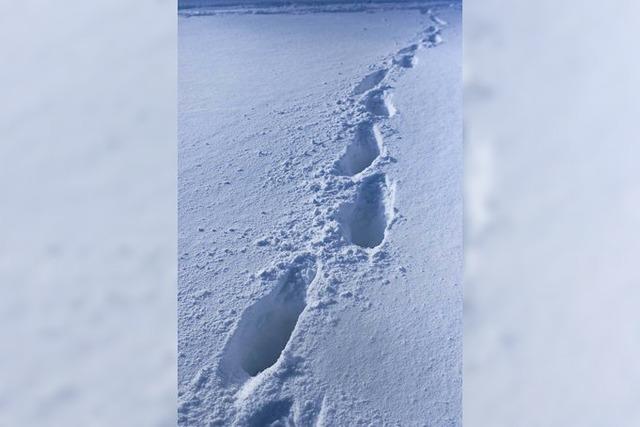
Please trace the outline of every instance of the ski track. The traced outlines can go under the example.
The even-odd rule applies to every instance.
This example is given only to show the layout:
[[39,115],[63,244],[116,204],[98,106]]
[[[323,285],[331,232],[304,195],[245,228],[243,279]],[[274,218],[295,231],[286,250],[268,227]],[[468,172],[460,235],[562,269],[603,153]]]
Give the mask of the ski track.
[[[306,401],[304,405],[282,392],[284,382],[299,375],[304,361],[295,355],[290,345],[306,313],[334,303],[331,299],[309,304],[309,295],[319,296],[333,281],[328,270],[323,272],[323,265],[380,260],[385,258],[383,248],[395,214],[393,180],[383,171],[385,163],[396,160],[387,153],[383,138],[384,133],[392,133],[390,119],[398,112],[392,101],[394,81],[417,63],[416,53],[422,48],[432,48],[442,43],[441,29],[448,24],[428,9],[428,16],[432,24],[419,34],[408,45],[377,64],[355,86],[349,95],[337,103],[350,106],[341,115],[339,122],[348,135],[337,137],[336,141],[349,140],[338,157],[323,167],[316,175],[316,181],[307,186],[315,195],[312,203],[316,205],[314,237],[297,255],[257,275],[264,288],[272,289],[246,309],[239,320],[213,369],[206,367],[194,378],[186,395],[179,395],[178,425],[192,425],[205,419],[210,426],[225,425],[246,426],[324,425],[329,403],[323,391],[317,402]],[[258,247],[278,239],[278,232],[255,243]],[[213,403],[208,399],[219,389]],[[344,292],[343,296],[350,297],[352,292]],[[344,262],[345,254],[352,256]]]

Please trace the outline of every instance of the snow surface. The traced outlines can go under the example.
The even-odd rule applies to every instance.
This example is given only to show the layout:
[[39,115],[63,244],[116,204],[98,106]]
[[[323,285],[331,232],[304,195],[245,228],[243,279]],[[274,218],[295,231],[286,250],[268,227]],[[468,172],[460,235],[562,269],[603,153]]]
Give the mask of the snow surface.
[[640,81],[640,62],[630,50],[630,41],[638,39],[638,2],[568,1],[508,2],[489,0],[465,3],[465,142],[467,193],[465,197],[467,220],[465,227],[465,425],[500,427],[581,426],[640,426],[640,336],[639,332],[640,274],[636,264],[640,246],[640,180],[638,132]]
[[0,105],[0,192],[3,196],[0,211],[0,283],[3,291],[0,300],[0,426],[175,426],[176,353],[175,344],[176,275],[175,102],[175,11],[165,15],[170,2],[109,0],[56,2],[33,0],[15,7],[4,1],[0,29],[3,59],[0,71],[3,101]]
[[437,0],[372,0],[362,1],[340,0],[238,0],[187,0],[179,3],[179,14],[183,16],[194,16],[232,14],[296,14],[319,13],[330,13],[377,12],[395,10],[416,10],[426,14],[430,8],[447,6],[453,2]]
[[324,11],[333,10],[333,6],[340,5],[350,9],[374,8],[379,11],[381,7],[394,7],[399,4],[401,8],[407,8],[412,6],[427,7],[436,3],[447,4],[449,2],[439,1],[403,0],[368,0],[364,1],[352,0],[178,0],[178,8],[183,11],[187,9],[199,9],[200,12],[205,11],[214,13],[218,13],[228,7],[234,7],[239,13],[252,13],[258,8],[264,10],[268,13],[272,13],[276,11],[280,13],[281,8],[289,9],[286,12],[291,13],[301,9],[314,8]]
[[178,332],[179,425],[410,425],[457,426],[461,424],[462,240],[461,6],[455,4],[421,10],[396,8],[365,13],[244,14],[188,15],[179,17],[179,181],[178,186],[179,248]]

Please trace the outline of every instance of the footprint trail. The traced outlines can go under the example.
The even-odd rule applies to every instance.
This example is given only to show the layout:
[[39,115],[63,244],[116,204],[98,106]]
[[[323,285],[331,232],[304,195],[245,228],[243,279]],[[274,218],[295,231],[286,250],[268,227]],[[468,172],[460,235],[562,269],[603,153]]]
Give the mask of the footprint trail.
[[[304,378],[304,360],[298,361],[296,332],[302,317],[323,325],[324,306],[338,303],[331,297],[319,302],[318,295],[335,295],[338,291],[332,276],[348,258],[353,263],[375,260],[378,252],[384,250],[396,214],[394,181],[385,170],[385,166],[392,160],[384,143],[385,136],[393,135],[393,118],[399,113],[393,101],[393,83],[417,65],[417,52],[424,48],[433,48],[442,43],[441,28],[447,24],[429,11],[430,26],[416,35],[407,45],[371,67],[371,71],[358,81],[338,104],[345,106],[336,118],[335,156],[318,165],[312,182],[303,184],[311,191],[314,225],[305,235],[304,242],[294,251],[285,253],[289,263],[281,263],[260,275],[264,286],[268,287],[265,295],[244,311],[232,332],[213,370],[203,370],[199,378],[194,379],[194,394],[183,402],[198,402],[199,392],[209,383],[222,392],[213,401],[235,402],[230,410],[219,408],[209,418],[214,426],[217,420],[236,419],[234,425],[260,426],[295,425],[294,420],[324,420],[330,402],[322,389],[323,380],[311,377],[306,380],[320,397],[322,404],[303,406],[299,399],[286,394],[286,383]],[[190,405],[181,405],[179,414],[183,422],[189,418]],[[281,229],[273,232],[274,239],[281,234]],[[385,268],[383,264],[374,268]]]

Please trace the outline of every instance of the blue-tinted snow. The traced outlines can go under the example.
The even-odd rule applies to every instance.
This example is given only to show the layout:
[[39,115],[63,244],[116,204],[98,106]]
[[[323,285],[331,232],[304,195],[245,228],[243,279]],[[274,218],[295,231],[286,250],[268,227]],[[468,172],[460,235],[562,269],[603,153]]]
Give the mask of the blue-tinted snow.
[[179,418],[180,425],[260,425],[276,422],[304,425],[350,425],[365,423],[459,425],[461,420],[462,211],[461,66],[460,9],[456,6],[424,11],[409,9],[370,13],[184,16],[179,18]]

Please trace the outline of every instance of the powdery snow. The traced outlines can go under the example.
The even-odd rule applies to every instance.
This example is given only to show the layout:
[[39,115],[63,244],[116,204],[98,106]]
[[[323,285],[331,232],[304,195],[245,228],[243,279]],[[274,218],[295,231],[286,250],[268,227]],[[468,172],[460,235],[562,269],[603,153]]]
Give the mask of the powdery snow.
[[53,426],[175,426],[176,305],[175,116],[175,19],[172,12],[155,0],[128,1],[111,0],[56,2],[36,0],[4,7],[0,28],[3,51],[0,133],[0,192],[3,198],[0,213],[0,283],[3,291],[0,300],[0,425],[28,427]]
[[355,425],[360,423],[445,426],[461,424],[462,207],[461,50],[459,4],[422,10],[400,9],[369,13],[231,14],[179,17],[179,425]]
[[603,3],[596,1],[568,1],[507,2],[490,0],[465,3],[465,112],[467,207],[465,281],[465,423],[476,426],[506,427],[605,426],[628,427],[640,425],[639,387],[640,381],[638,318],[640,271],[637,267],[640,221],[640,148],[637,128],[640,61],[630,52],[629,41],[638,39],[638,2],[607,3],[606,31],[602,31]]

